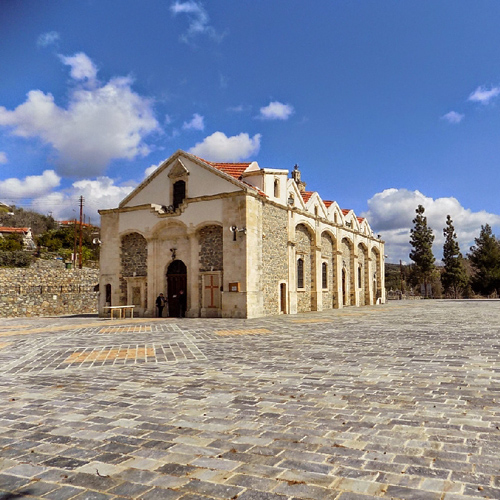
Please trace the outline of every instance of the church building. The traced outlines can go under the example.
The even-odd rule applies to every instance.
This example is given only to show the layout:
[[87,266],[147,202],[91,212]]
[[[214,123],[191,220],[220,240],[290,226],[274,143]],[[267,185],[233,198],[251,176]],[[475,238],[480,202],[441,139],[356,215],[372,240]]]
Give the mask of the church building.
[[135,305],[135,315],[151,317],[156,315],[156,297],[163,292],[167,303],[163,316],[179,316],[184,308],[186,317],[226,317],[247,318],[377,304],[385,301],[384,274],[384,242],[374,235],[366,219],[357,217],[352,210],[341,209],[335,201],[323,200],[317,192],[306,191],[298,166],[294,167],[290,179],[288,170],[259,167],[257,163],[221,163],[207,161],[179,150],[164,162],[114,209],[101,210],[101,261],[99,314],[107,314],[106,306]]

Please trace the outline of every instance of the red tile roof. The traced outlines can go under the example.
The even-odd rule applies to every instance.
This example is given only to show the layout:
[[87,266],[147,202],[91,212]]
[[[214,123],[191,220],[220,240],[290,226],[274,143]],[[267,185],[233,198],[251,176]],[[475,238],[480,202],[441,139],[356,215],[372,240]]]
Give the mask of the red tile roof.
[[358,222],[361,224],[365,219],[366,218],[358,217],[357,218]]
[[311,197],[314,192],[303,191],[302,193],[301,191],[301,195],[305,203],[307,203]]
[[203,162],[223,172],[237,180],[244,183],[250,187],[254,189],[260,194],[267,197],[265,193],[258,188],[242,180],[242,175],[246,169],[250,166],[251,163],[223,163],[211,162],[199,157],[192,155],[194,156]]
[[[75,224],[80,225],[79,220],[75,220],[68,220],[58,221],[58,224],[61,226],[72,226]],[[92,227],[92,225],[88,223],[82,222],[82,227]]]
[[3,233],[27,233],[30,229],[31,228],[24,227],[20,228],[8,227],[0,227],[0,232]]
[[341,210],[344,216],[345,215],[346,215],[352,210],[348,209],[341,209]]
[[324,205],[328,208],[334,203],[333,201],[329,201],[323,200]]
[[241,180],[241,177],[245,170],[249,167],[250,163],[222,163],[212,162],[199,158],[199,159],[208,164],[212,166],[238,180]]

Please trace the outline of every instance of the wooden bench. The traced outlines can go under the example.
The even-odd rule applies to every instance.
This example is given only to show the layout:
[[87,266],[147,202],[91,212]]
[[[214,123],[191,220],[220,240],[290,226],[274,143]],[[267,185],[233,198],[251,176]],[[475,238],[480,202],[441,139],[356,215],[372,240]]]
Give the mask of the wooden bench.
[[130,311],[130,317],[133,318],[133,310],[135,306],[136,305],[123,305],[119,306],[105,306],[104,309],[109,309],[110,311],[110,319],[114,319],[113,311],[116,310],[119,312],[119,319],[122,319],[122,317],[126,318],[126,310],[129,309]]

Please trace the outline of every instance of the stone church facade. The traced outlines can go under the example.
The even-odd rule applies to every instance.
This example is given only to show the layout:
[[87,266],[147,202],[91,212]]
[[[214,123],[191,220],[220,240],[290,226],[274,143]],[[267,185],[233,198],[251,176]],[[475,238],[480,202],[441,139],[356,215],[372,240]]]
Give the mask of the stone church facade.
[[179,316],[182,305],[178,295],[182,289],[186,297],[186,317],[231,317],[246,318],[384,303],[384,241],[374,236],[366,219],[356,217],[352,210],[341,209],[336,202],[322,200],[318,193],[306,191],[297,165],[290,178],[287,170],[262,168],[256,163],[219,163],[207,161],[182,151],[177,151],[120,203],[118,208],[101,211],[101,263],[99,313],[104,316],[106,306],[133,304],[139,316],[156,316],[155,299],[162,291],[168,303],[164,316]]

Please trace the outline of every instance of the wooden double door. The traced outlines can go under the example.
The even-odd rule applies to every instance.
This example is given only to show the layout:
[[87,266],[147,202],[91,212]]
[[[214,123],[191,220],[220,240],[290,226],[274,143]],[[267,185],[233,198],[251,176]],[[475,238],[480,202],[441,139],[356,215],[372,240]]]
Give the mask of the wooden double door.
[[167,293],[168,315],[170,317],[180,317],[185,316],[187,305],[187,269],[184,263],[180,260],[174,260],[168,267],[166,276],[167,282]]

